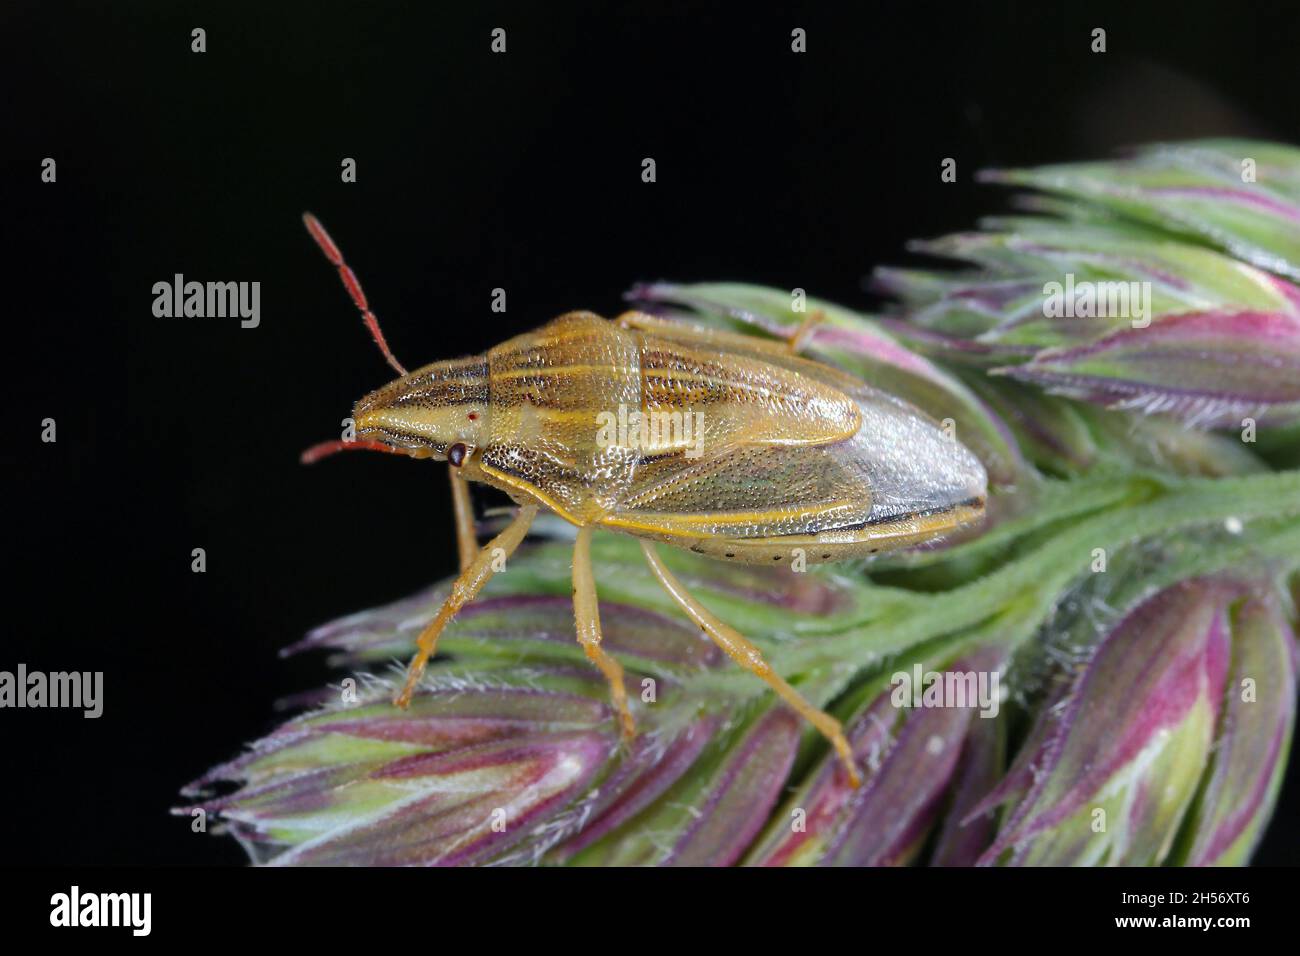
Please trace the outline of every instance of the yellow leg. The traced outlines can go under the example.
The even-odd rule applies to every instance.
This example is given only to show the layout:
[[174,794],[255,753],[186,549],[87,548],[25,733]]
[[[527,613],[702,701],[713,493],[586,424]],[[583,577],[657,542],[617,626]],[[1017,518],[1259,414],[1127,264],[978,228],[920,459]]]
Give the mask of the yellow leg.
[[428,659],[435,653],[437,641],[441,633],[459,610],[479,593],[494,572],[493,563],[499,555],[507,559],[523,540],[538,511],[538,506],[522,507],[513,521],[481,550],[453,583],[451,592],[436,616],[421,633],[417,641],[417,652],[408,667],[404,688],[394,700],[395,705],[404,709],[408,707],[415,687],[425,669]]
[[792,333],[788,341],[790,351],[796,354],[800,352],[815,328],[825,321],[825,314],[818,308],[807,314],[796,330]]
[[462,572],[469,567],[478,552],[478,548],[473,510],[467,482],[460,474],[456,467],[449,465],[449,478],[452,492],[454,521],[456,530],[460,568]]
[[590,554],[591,526],[579,528],[574,550],[573,565],[573,597],[577,638],[588,657],[603,673],[609,684],[612,703],[619,716],[624,740],[635,735],[635,724],[628,704],[622,667],[618,661],[603,650],[598,605]]
[[634,311],[624,312],[615,320],[621,328],[638,330],[680,341],[691,341],[741,349],[747,352],[766,353],[778,358],[799,353],[816,327],[827,319],[823,310],[817,309],[807,314],[796,329],[785,337],[785,341],[765,339],[755,335],[667,320]]
[[825,736],[831,742],[848,774],[850,784],[856,788],[861,784],[849,744],[837,719],[814,707],[769,666],[760,650],[737,631],[717,618],[686,590],[664,564],[651,543],[643,540],[641,546],[652,571],[668,593],[697,625],[701,627],[734,661],[768,683],[781,698]]

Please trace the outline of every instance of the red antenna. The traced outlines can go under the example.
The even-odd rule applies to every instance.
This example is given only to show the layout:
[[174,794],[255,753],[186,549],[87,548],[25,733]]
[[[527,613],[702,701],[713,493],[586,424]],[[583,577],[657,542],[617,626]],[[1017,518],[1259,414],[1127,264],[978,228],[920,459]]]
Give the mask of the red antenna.
[[316,444],[303,451],[300,456],[300,463],[305,464],[313,464],[321,459],[340,452],[349,451],[372,451],[396,454],[410,454],[406,451],[377,441],[355,440],[331,440]]
[[376,344],[391,367],[404,377],[407,373],[406,369],[396,360],[388,346],[376,316],[370,309],[364,292],[354,272],[346,263],[341,252],[319,221],[311,213],[303,213],[303,220],[307,229],[326,257],[338,270],[341,280],[361,314],[364,322]]
[[[363,320],[373,339],[390,366],[404,377],[408,372],[396,359],[389,348],[375,315],[369,308],[365,294],[353,270],[346,264],[340,251],[320,222],[311,213],[303,213],[303,221],[308,231],[329,261],[337,268],[342,282],[362,315]],[[398,454],[407,454],[403,450],[375,441],[359,441],[333,440],[320,443],[305,450],[300,457],[302,464],[311,464],[325,457],[344,451],[374,451]]]

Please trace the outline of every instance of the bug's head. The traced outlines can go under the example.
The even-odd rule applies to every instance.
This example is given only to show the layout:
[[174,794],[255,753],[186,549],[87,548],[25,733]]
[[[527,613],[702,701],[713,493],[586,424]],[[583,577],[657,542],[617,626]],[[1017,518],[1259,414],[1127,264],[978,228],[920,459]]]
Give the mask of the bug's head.
[[353,414],[358,442],[375,442],[414,456],[448,459],[459,466],[457,459],[485,443],[488,417],[488,369],[486,356],[473,356],[468,358],[438,362],[413,371],[368,394],[356,403]]

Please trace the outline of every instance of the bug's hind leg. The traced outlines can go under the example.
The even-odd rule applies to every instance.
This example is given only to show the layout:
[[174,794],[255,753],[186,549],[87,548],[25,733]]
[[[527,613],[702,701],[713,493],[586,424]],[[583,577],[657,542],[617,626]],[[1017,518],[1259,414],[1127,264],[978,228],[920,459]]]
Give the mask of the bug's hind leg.
[[635,724],[628,705],[622,665],[601,647],[602,635],[600,625],[598,605],[590,554],[591,526],[585,526],[578,529],[573,558],[573,598],[576,628],[578,640],[588,657],[603,673],[609,684],[612,703],[619,716],[623,738],[627,739],[635,735]]
[[654,574],[668,593],[697,625],[701,627],[734,661],[768,683],[779,696],[829,740],[838,754],[853,787],[860,786],[860,778],[853,759],[852,750],[838,720],[813,706],[771,668],[758,648],[737,631],[717,618],[686,590],[665,565],[650,542],[642,540],[641,547]]
[[467,481],[461,476],[457,467],[449,465],[448,470],[453,502],[453,512],[457,541],[460,570],[463,572],[470,566],[478,552],[477,538],[472,504]]
[[791,352],[796,354],[800,353],[815,329],[825,321],[825,313],[818,308],[808,313],[799,325],[790,335],[787,340],[788,346]]
[[428,659],[434,654],[439,636],[458,611],[476,596],[494,573],[493,563],[499,548],[506,559],[511,555],[522,541],[538,512],[538,506],[524,506],[513,521],[485,546],[453,582],[450,594],[434,618],[422,631],[417,641],[417,651],[409,665],[403,689],[394,700],[395,705],[404,709],[408,706],[415,687],[425,669]]

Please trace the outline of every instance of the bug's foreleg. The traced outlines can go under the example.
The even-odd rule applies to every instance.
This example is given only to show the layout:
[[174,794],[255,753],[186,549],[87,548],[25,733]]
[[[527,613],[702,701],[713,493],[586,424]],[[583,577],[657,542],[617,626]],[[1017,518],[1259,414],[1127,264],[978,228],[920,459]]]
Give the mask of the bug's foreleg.
[[668,593],[697,625],[738,664],[762,679],[788,704],[807,720],[831,742],[848,774],[851,785],[856,788],[860,783],[851,748],[838,720],[813,706],[770,667],[758,648],[737,631],[717,618],[686,590],[665,565],[650,542],[642,540],[641,546],[653,573]]
[[457,541],[460,569],[463,572],[470,566],[478,552],[477,537],[472,504],[467,481],[461,476],[457,467],[449,465],[449,478],[452,492],[453,512]]
[[537,505],[524,506],[513,521],[483,548],[453,582],[450,594],[434,618],[422,631],[417,641],[417,652],[408,667],[404,688],[394,700],[396,706],[403,708],[408,706],[415,687],[425,669],[428,659],[434,654],[439,636],[457,612],[477,595],[495,571],[493,566],[500,557],[508,558],[523,540],[538,511]]
[[619,662],[600,647],[602,638],[598,605],[590,554],[591,526],[585,526],[578,529],[573,558],[573,599],[577,637],[587,656],[603,673],[609,684],[612,703],[619,716],[623,736],[626,740],[635,734],[635,724],[627,701],[623,669]]

